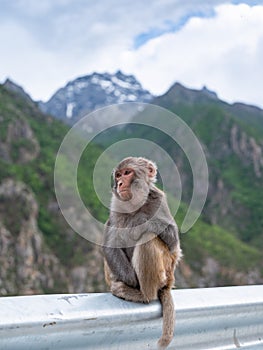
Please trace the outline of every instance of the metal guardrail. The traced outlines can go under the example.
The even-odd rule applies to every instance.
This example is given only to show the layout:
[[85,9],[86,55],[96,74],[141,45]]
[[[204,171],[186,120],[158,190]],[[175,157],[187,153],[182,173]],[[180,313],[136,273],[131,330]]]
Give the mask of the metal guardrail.
[[[158,301],[146,305],[123,301],[109,294],[99,294],[51,295],[8,297],[0,298],[0,350],[29,350],[66,349],[70,350],[99,349],[155,349],[157,341],[161,334],[162,319],[160,305]],[[186,350],[213,349],[221,350],[242,349],[263,349],[263,286],[254,286],[178,290],[172,292],[177,312],[177,319],[174,339],[168,349]]]

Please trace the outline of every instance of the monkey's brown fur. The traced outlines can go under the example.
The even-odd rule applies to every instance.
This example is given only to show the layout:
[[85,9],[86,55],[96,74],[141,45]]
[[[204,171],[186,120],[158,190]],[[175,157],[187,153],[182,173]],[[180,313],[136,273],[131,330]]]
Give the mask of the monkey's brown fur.
[[[115,206],[114,202],[116,194],[113,195],[113,202],[110,217],[105,227],[105,231],[106,237],[105,242],[110,242],[117,235],[118,227],[125,228],[121,225],[127,225],[131,230],[124,233],[127,235],[135,230],[140,221],[144,222],[144,230],[134,247],[120,248],[116,248],[104,247],[105,261],[104,259],[105,273],[105,279],[110,288],[111,292],[118,297],[130,301],[148,303],[153,300],[159,299],[163,308],[163,333],[158,343],[159,349],[165,349],[169,344],[173,337],[175,318],[174,306],[171,294],[171,289],[174,284],[174,270],[181,257],[181,252],[177,226],[172,218],[165,199],[163,192],[156,188],[153,184],[156,174],[156,167],[154,163],[143,158],[135,158],[131,157],[121,162],[117,169],[122,171],[123,168],[125,173],[118,174],[115,186],[115,192],[118,192],[118,184],[131,188],[138,178],[145,184],[148,180],[148,185],[133,190],[133,196],[149,196],[143,206],[130,214],[124,213],[114,212]],[[155,210],[156,202],[162,208],[155,218],[151,221],[152,214],[150,210]],[[148,179],[144,180],[143,175],[138,173],[146,172],[148,163],[152,169]],[[147,213],[148,220],[145,224],[145,212]],[[125,169],[130,169],[126,175]],[[162,225],[167,221],[167,227]],[[123,201],[123,207],[127,201]],[[147,240],[143,239],[147,234]],[[108,266],[111,264],[112,269]],[[127,203],[127,207],[131,204]],[[131,174],[131,169],[134,174]]]

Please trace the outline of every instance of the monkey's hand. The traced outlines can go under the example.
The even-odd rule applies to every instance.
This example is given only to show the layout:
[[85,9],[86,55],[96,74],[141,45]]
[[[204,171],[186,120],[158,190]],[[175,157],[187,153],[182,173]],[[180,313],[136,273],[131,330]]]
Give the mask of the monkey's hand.
[[121,281],[128,285],[129,286],[134,288],[138,288],[139,286],[139,284],[136,273],[135,272],[133,269],[129,269],[129,272],[123,276]]

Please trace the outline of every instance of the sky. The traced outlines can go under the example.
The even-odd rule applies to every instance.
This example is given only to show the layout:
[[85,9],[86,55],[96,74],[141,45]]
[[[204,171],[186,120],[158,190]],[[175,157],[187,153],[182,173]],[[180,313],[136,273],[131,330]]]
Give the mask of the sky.
[[263,107],[263,0],[253,1],[190,0],[186,1],[178,0],[102,0],[98,1],[88,0],[0,0],[0,83],[9,78],[25,89],[33,99],[46,101],[61,87],[75,78],[97,72],[101,73],[106,72],[113,73],[119,69],[127,74],[133,74],[139,80],[143,87],[155,95],[163,95],[176,81],[189,88],[200,89],[204,86],[217,93],[218,97],[230,103],[239,101]]

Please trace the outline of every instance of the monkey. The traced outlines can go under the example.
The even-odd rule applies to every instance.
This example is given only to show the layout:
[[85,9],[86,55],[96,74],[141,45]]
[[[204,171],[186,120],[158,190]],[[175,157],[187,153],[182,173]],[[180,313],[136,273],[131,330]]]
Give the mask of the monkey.
[[165,193],[156,187],[157,166],[154,162],[142,157],[127,157],[121,161],[112,173],[113,183],[110,213],[104,229],[104,242],[103,247],[105,280],[113,295],[128,301],[147,303],[153,300],[159,299],[162,305],[163,313],[163,322],[162,335],[158,342],[158,349],[165,349],[172,340],[175,322],[175,313],[171,290],[174,284],[174,270],[182,256],[177,225],[170,212]]

